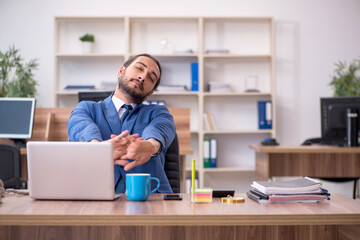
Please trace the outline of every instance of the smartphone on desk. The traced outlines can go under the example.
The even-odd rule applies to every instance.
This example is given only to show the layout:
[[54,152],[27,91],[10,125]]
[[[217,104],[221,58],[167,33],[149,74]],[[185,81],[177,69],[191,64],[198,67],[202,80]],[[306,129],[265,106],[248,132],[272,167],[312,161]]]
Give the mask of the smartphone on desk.
[[165,194],[167,195],[164,195],[164,200],[182,200],[182,195],[177,194],[169,195]]

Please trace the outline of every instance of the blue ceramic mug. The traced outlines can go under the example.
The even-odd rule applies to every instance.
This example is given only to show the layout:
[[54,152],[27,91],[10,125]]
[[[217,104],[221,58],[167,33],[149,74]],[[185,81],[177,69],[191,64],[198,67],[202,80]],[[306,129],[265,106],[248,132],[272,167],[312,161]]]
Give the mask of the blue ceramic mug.
[[[135,173],[133,174],[126,174],[126,195],[129,200],[138,201],[144,201],[149,197],[151,193],[153,193],[159,188],[160,184],[159,178],[151,177],[150,174],[144,173]],[[151,190],[151,180],[156,180],[157,182],[157,186],[155,189]]]

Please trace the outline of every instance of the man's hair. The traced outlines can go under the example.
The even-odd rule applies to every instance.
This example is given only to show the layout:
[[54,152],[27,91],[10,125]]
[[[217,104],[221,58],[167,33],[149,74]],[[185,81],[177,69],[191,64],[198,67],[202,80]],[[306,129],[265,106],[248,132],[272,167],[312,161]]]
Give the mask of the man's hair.
[[149,54],[145,53],[141,54],[139,54],[132,57],[127,60],[123,65],[123,66],[127,68],[130,64],[134,62],[137,58],[142,56],[147,57],[153,60],[157,65],[159,69],[160,73],[160,74],[156,83],[153,89],[154,91],[157,88],[160,83],[162,70],[161,71],[161,66],[158,60]]

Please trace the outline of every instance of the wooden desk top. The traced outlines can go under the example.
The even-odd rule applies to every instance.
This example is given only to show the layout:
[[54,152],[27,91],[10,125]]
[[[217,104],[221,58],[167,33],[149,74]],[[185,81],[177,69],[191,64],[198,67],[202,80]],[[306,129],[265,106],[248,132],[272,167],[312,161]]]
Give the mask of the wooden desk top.
[[224,204],[217,198],[210,204],[191,204],[189,194],[184,194],[182,201],[162,201],[163,194],[152,194],[146,202],[133,202],[127,200],[123,193],[120,198],[113,201],[56,201],[34,200],[27,196],[6,196],[0,206],[0,225],[13,225],[76,226],[116,226],[190,226],[194,225],[209,226],[254,225],[305,225],[338,224],[342,225],[353,224],[360,224],[360,201],[353,200],[340,194],[334,194],[331,200],[321,203],[299,203],[277,204],[260,204],[248,198],[243,194],[237,195],[245,197],[245,203]]
[[304,146],[300,145],[285,145],[271,146],[267,146],[251,144],[249,147],[257,152],[266,153],[360,153],[360,147],[337,147],[335,146],[317,145]]

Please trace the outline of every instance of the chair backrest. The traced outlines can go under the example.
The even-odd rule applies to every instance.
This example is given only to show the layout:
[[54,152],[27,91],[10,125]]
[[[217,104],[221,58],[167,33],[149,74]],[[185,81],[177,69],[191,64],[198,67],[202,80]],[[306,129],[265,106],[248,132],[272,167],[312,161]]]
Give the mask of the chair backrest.
[[169,181],[171,187],[174,193],[180,193],[180,164],[179,147],[179,143],[177,133],[173,141],[167,151],[165,157],[165,164],[164,169]]
[[36,108],[35,111],[33,131],[31,141],[67,141],[68,137],[67,130],[67,123],[73,109],[74,108]]
[[11,188],[20,189],[21,187],[20,176],[21,178],[21,167],[20,150],[13,144],[4,143],[0,143],[0,179],[2,179],[4,183],[4,187],[7,188]]
[[113,92],[114,91],[90,91],[88,92],[79,92],[78,95],[78,101],[80,102],[85,100],[86,101],[93,101],[97,102],[105,99],[110,96]]

